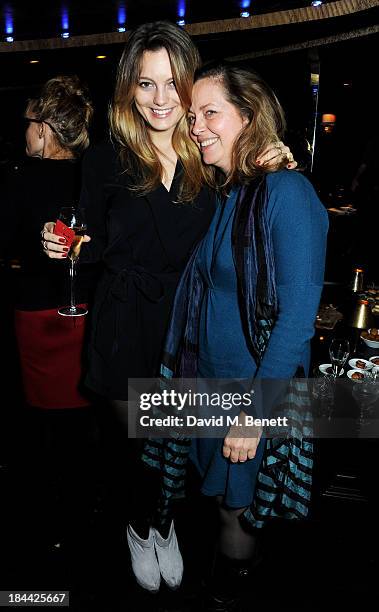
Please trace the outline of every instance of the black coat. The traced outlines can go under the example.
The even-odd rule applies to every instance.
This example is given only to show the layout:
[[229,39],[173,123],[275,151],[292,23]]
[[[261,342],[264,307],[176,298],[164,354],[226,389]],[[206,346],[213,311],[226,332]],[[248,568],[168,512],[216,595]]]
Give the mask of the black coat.
[[103,260],[104,269],[96,294],[92,315],[92,330],[89,355],[90,363],[87,384],[98,393],[113,399],[127,399],[128,378],[153,377],[158,375],[162,348],[176,287],[192,248],[204,236],[214,212],[214,196],[207,190],[203,189],[193,204],[174,204],[182,170],[178,164],[170,193],[161,185],[147,196],[139,197],[126,188],[127,177],[120,172],[117,153],[110,143],[90,150],[84,158],[82,204],[87,210],[88,232],[92,240],[82,251],[87,261]]

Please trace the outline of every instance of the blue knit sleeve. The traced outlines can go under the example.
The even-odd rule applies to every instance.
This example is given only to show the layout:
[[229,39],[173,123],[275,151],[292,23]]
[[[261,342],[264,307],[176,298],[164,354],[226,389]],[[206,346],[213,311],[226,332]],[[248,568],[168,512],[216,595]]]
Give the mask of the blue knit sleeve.
[[323,284],[328,217],[325,209],[319,200],[310,182],[297,172],[282,171],[268,176],[268,219],[272,234],[275,262],[275,269],[278,300],[278,316],[266,350],[257,374],[259,378],[287,379],[293,377],[297,369],[301,364],[307,372],[309,365],[310,340],[314,334],[314,323],[317,312]]

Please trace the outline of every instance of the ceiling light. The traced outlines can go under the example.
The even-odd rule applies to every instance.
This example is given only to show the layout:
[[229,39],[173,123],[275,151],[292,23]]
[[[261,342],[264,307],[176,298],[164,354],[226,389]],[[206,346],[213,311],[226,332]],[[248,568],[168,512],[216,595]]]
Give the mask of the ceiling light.
[[119,32],[125,32],[126,30],[125,23],[126,25],[126,5],[124,0],[120,0],[118,7],[117,16],[117,21],[118,25],[117,30]]
[[246,18],[250,17],[250,13],[249,11],[251,3],[251,0],[241,0],[239,3],[241,11],[240,12],[240,17],[242,18]]
[[101,59],[99,60],[106,59],[106,55],[98,55],[97,54],[96,59]]
[[38,64],[39,62],[39,60],[33,59],[28,62],[31,64]]

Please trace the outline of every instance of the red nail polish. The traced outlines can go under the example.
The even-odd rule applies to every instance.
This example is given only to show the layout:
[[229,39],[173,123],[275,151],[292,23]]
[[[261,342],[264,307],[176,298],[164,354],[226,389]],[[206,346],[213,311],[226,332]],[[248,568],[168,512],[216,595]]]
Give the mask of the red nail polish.
[[66,243],[66,239],[63,237],[62,236],[59,240],[59,243],[64,244]]
[[66,251],[66,253],[62,253],[62,257],[65,258],[69,255],[68,254]]
[[67,252],[69,251],[69,247],[63,247],[63,250]]

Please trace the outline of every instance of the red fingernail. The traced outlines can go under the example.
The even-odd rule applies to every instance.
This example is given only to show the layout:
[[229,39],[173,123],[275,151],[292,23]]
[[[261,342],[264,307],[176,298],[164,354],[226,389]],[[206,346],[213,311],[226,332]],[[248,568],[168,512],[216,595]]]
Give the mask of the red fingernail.
[[63,247],[63,250],[67,252],[69,251],[69,247]]
[[66,243],[66,239],[63,237],[61,238],[59,238],[59,243],[64,244]]
[[62,253],[62,257],[65,258],[68,256],[68,253]]

